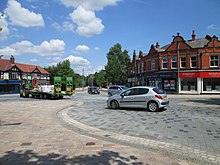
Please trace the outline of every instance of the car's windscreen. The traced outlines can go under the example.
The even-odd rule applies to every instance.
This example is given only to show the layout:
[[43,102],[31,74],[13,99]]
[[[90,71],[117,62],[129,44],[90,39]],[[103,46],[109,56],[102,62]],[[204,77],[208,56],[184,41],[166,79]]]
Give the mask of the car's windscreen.
[[129,88],[125,86],[121,86],[121,87],[123,90],[127,90]]
[[161,89],[157,88],[153,88],[153,91],[157,93],[158,94],[165,94],[165,91]]

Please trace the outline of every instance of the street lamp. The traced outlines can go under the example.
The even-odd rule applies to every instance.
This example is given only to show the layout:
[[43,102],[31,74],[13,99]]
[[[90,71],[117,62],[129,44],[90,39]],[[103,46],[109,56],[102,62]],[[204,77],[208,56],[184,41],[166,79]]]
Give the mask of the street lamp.
[[180,82],[179,77],[180,67],[180,63],[179,50],[180,42],[177,42],[177,92],[179,95],[180,89]]

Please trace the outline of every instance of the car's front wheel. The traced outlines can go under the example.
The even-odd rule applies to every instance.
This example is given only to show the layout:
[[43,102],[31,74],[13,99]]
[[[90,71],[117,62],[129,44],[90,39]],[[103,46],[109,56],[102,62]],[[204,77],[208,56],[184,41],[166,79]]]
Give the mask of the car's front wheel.
[[111,108],[114,109],[118,109],[119,107],[119,105],[117,101],[115,100],[114,99],[111,103]]
[[148,109],[153,112],[158,111],[159,108],[157,103],[153,101],[152,101],[148,103]]

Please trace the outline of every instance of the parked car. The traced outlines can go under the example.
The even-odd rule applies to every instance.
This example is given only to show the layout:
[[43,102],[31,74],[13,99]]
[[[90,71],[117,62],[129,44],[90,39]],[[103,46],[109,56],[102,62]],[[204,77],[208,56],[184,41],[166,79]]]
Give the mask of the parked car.
[[160,89],[156,87],[140,86],[136,86],[138,87],[133,87],[128,89],[120,94],[114,95],[108,98],[107,103],[108,108],[117,109],[121,107],[140,108],[146,108],[151,111],[158,111],[158,110],[166,107],[169,103],[167,95],[165,91]]
[[100,94],[99,87],[95,86],[89,86],[88,89],[88,93],[91,94]]
[[128,87],[121,85],[114,85],[110,87],[109,87],[108,91],[108,95],[110,96],[121,93],[122,92],[126,90],[127,88],[128,90]]

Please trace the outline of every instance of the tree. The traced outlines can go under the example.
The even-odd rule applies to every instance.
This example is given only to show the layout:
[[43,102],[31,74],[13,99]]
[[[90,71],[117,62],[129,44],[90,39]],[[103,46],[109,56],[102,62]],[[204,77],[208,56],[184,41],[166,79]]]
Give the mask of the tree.
[[108,61],[106,67],[105,65],[106,74],[108,78],[109,82],[113,83],[114,84],[126,84],[127,82],[127,66],[130,60],[130,58],[127,50],[122,51],[122,48],[120,44],[118,42],[117,44],[110,48],[109,52],[107,54],[107,59]]
[[105,70],[101,70],[99,73],[95,73],[95,75],[94,80],[96,85],[102,87],[107,87],[107,82],[106,71]]
[[74,77],[74,72],[72,68],[71,69],[70,61],[68,60],[64,60],[63,62],[59,62],[57,65],[57,75],[62,77],[62,83],[65,84],[66,78],[67,77]]

